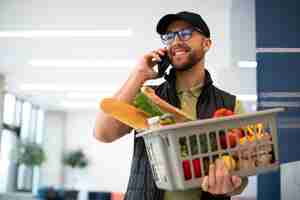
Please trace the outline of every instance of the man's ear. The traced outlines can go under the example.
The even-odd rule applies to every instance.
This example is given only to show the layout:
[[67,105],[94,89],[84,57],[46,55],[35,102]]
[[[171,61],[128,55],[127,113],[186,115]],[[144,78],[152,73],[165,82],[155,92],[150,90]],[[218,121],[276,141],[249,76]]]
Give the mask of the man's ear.
[[206,53],[210,48],[212,44],[212,42],[210,38],[207,38],[203,43],[203,48]]

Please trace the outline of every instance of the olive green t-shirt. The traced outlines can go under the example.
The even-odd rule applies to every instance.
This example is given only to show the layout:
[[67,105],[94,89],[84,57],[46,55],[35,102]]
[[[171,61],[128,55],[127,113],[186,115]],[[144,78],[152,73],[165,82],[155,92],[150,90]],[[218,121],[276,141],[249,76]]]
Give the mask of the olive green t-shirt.
[[[197,120],[196,107],[197,100],[200,95],[202,91],[202,86],[200,85],[195,87],[194,87],[187,91],[177,91],[177,93],[181,103],[181,110],[182,110],[189,115],[190,115],[191,118]],[[199,200],[201,197],[201,193],[202,191],[199,183],[199,188],[182,191],[166,191],[164,196],[164,200]],[[235,104],[235,108],[234,112],[238,114],[238,113],[242,113],[245,111],[244,110],[240,101],[238,99]]]

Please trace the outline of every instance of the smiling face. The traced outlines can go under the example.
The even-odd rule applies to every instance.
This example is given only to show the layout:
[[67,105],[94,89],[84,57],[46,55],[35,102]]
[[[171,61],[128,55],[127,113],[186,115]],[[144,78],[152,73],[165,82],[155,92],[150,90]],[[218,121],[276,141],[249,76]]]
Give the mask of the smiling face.
[[[183,41],[176,34],[175,40],[168,45],[168,54],[170,58],[172,64],[174,68],[178,71],[183,71],[187,70],[191,68],[195,65],[203,60],[205,53],[209,48],[211,44],[210,39],[205,37],[205,36],[195,30],[194,30],[190,39]],[[194,28],[190,24],[182,20],[178,20],[171,23],[167,28],[167,32],[173,32],[180,31],[187,28]]]

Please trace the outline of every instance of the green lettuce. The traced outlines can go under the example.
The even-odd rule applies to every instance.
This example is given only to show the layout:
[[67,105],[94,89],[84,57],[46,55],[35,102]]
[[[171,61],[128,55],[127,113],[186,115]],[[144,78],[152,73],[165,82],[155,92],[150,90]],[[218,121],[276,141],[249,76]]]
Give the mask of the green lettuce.
[[164,112],[155,104],[144,94],[141,92],[139,92],[136,96],[133,103],[134,106],[142,110],[147,113],[150,117],[161,116],[165,114],[165,112]]

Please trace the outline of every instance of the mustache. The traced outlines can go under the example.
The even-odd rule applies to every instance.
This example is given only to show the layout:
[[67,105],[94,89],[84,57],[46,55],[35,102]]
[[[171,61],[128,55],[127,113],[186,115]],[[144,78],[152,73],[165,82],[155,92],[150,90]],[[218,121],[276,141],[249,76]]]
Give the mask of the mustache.
[[177,44],[171,47],[170,49],[170,53],[173,55],[174,52],[175,54],[175,50],[178,49],[182,49],[186,51],[190,51],[191,49],[189,46],[183,43],[184,44]]

